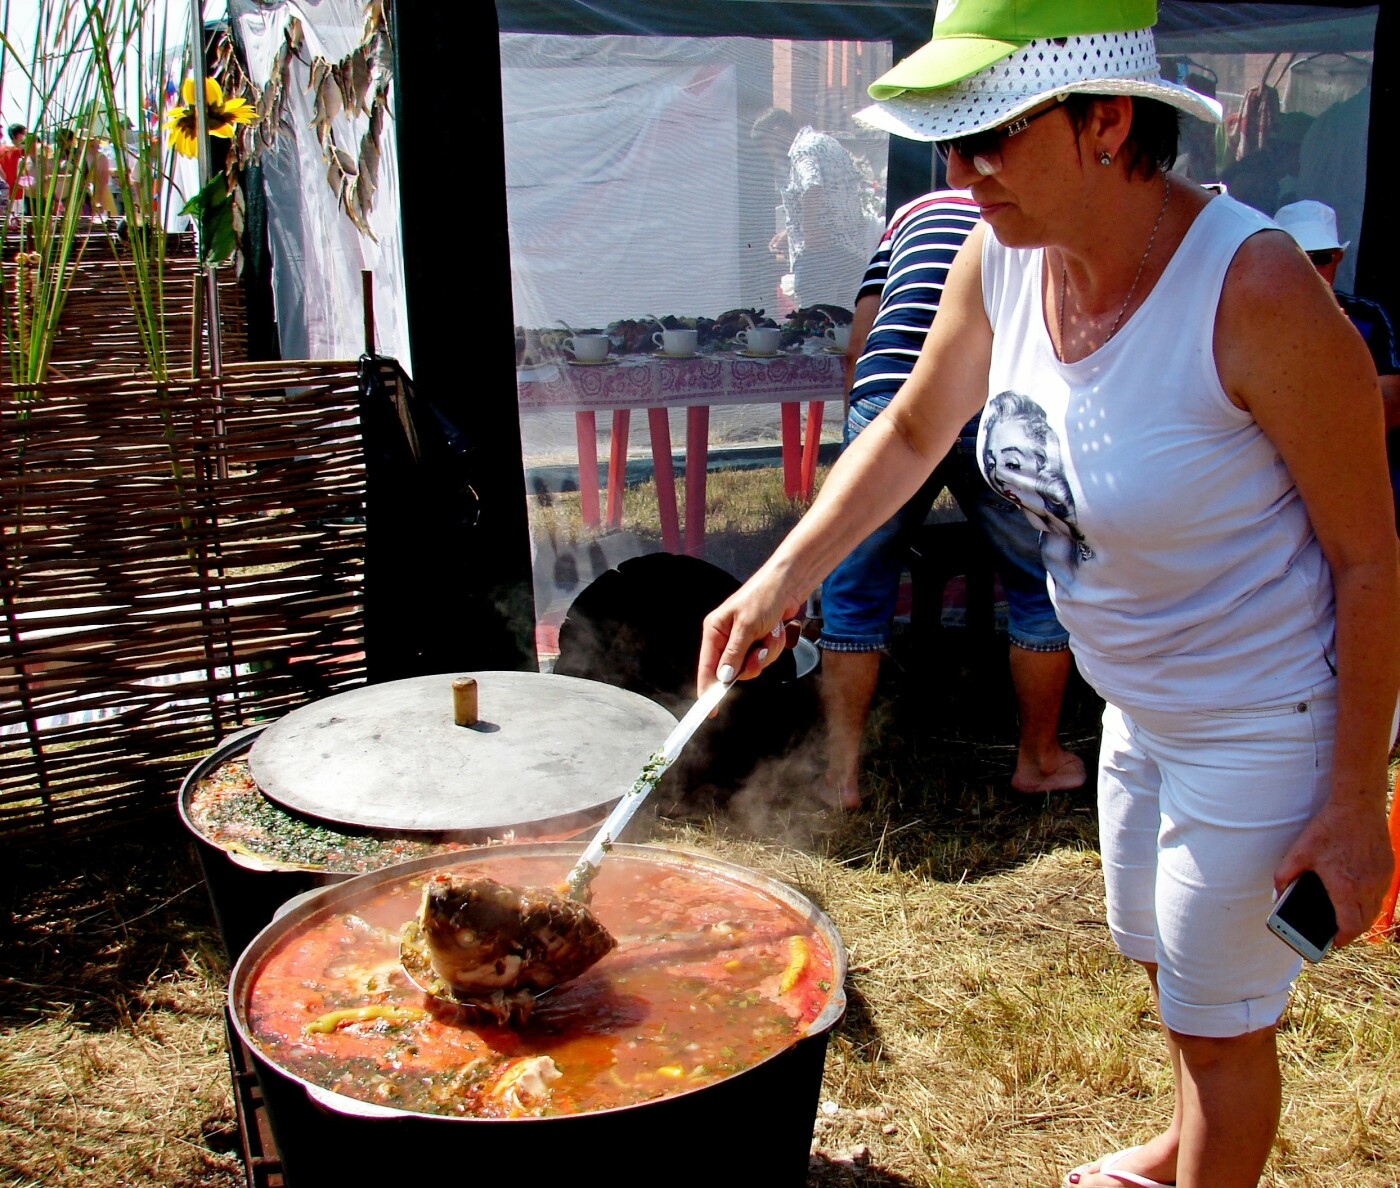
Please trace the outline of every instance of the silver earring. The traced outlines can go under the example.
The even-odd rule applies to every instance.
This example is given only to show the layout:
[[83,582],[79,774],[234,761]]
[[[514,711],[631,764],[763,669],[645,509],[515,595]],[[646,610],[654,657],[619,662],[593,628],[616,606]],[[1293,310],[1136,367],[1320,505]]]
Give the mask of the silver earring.
[[1112,165],[1112,157],[1107,150],[1103,150],[1099,158],[1099,162],[1101,165],[1107,167]]

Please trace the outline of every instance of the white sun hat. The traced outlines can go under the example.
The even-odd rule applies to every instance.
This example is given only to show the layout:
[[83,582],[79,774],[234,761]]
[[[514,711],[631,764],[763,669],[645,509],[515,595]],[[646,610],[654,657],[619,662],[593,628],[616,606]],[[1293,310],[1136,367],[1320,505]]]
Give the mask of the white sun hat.
[[1278,210],[1274,216],[1275,223],[1292,236],[1302,250],[1306,252],[1346,249],[1350,242],[1342,243],[1339,239],[1335,212],[1332,207],[1316,200],[1304,200],[1285,205]]
[[[870,93],[878,102],[856,114],[858,122],[906,138],[928,141],[948,140],[999,127],[1051,98],[1072,93],[1133,96],[1160,101],[1210,123],[1222,122],[1222,109],[1215,100],[1161,77],[1151,26],[1120,31],[1075,32],[1064,36],[1041,36],[1022,41],[989,64],[941,85],[914,86],[941,77],[936,69],[912,70],[922,54],[956,41],[946,32],[940,45],[940,22],[935,22],[935,40],[871,85]],[[999,9],[1013,6],[1010,0],[984,0],[978,7],[985,18]],[[955,39],[965,45],[970,35],[961,30]],[[942,17],[949,0],[943,0],[938,14]],[[1044,31],[1048,21],[1041,19],[1038,31]]]

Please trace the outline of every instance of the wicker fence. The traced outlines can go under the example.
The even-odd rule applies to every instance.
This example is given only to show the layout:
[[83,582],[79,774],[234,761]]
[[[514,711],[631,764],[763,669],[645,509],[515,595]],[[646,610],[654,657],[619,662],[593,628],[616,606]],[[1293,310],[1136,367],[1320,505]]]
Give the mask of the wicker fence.
[[[80,235],[74,246],[71,284],[53,341],[50,379],[82,378],[99,372],[131,376],[147,371],[147,361],[132,308],[134,276],[129,249],[109,229],[101,228]],[[189,235],[169,237],[160,283],[167,355],[174,367],[190,367],[192,335],[195,331],[199,270]],[[243,362],[248,358],[242,285],[234,268],[225,266],[217,270],[222,358],[225,362]],[[0,242],[4,282],[12,300],[14,292],[13,253],[22,246],[18,235],[11,230]],[[208,343],[201,324],[201,370],[208,370]],[[4,360],[5,342],[0,338],[0,361]]]
[[363,681],[364,469],[355,363],[230,364],[219,383],[184,378],[162,389],[145,379],[102,376],[54,381],[26,391],[0,384],[0,835],[11,841],[54,837],[162,808],[192,762],[228,732]]
[[[132,375],[146,371],[146,357],[140,345],[127,288],[130,278],[130,264],[90,248],[76,270],[55,341],[51,367],[52,378],[78,378],[98,372]],[[165,260],[163,284],[167,350],[175,366],[189,367],[198,266],[193,257],[181,256]],[[247,360],[243,290],[234,270],[226,268],[218,272],[222,359],[227,363]],[[207,335],[201,333],[203,370],[208,370]]]

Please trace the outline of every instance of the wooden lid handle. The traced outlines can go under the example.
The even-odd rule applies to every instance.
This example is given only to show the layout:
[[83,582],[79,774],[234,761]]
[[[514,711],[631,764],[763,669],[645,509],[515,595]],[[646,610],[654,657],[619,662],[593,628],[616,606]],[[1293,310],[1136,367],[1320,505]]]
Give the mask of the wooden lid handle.
[[476,679],[471,677],[457,677],[452,680],[453,702],[453,714],[455,723],[460,726],[475,726],[479,720],[478,707],[478,691]]

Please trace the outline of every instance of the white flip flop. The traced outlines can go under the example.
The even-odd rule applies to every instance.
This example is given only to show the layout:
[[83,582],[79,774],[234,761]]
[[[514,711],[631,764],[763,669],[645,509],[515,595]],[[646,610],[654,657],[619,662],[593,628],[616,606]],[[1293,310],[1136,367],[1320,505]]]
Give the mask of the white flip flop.
[[[1079,1166],[1067,1175],[1064,1182],[1065,1188],[1076,1188],[1079,1182],[1078,1178],[1087,1175],[1099,1175],[1107,1177],[1134,1188],[1175,1188],[1175,1182],[1161,1182],[1133,1172],[1113,1170],[1113,1165],[1141,1148],[1134,1146]],[[1089,1171],[1093,1162],[1099,1162],[1098,1171]]]

